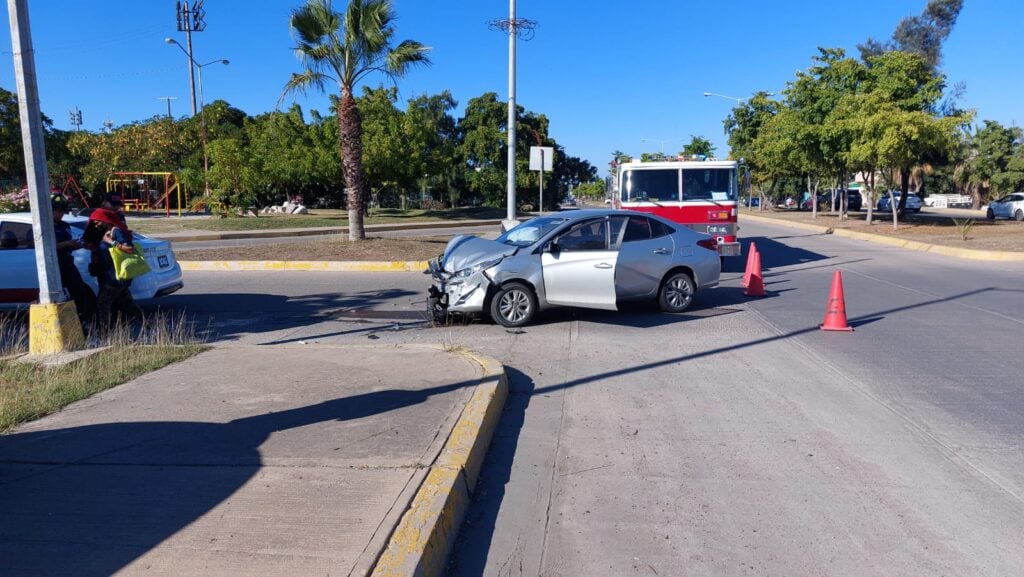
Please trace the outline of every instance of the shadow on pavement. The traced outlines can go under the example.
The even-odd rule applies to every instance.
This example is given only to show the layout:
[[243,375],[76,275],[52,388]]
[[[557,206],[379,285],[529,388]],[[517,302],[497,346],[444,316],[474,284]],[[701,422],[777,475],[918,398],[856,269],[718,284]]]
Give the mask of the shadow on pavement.
[[500,420],[487,453],[472,501],[462,524],[456,544],[449,558],[450,562],[446,575],[455,576],[475,576],[484,575],[488,553],[495,530],[499,510],[505,495],[505,487],[510,481],[512,468],[525,420],[525,415],[535,388],[533,381],[526,374],[506,366],[509,389],[509,394]]
[[170,295],[160,300],[161,309],[186,312],[193,321],[198,331],[205,332],[204,336],[212,341],[233,339],[248,335],[300,328],[322,321],[338,318],[351,318],[356,322],[373,322],[372,315],[356,318],[358,311],[364,311],[392,300],[417,294],[410,291],[394,288],[351,293],[337,292],[298,296],[289,296],[273,294],[238,293]]
[[71,575],[98,577],[114,574],[224,501],[252,478],[261,466],[260,446],[273,433],[322,422],[353,420],[422,403],[431,396],[477,384],[476,379],[420,390],[386,390],[340,398],[309,406],[238,419],[225,423],[191,422],[139,422],[107,423],[54,430],[42,430],[0,436],[0,509],[5,520],[0,528],[0,572],[6,576]]

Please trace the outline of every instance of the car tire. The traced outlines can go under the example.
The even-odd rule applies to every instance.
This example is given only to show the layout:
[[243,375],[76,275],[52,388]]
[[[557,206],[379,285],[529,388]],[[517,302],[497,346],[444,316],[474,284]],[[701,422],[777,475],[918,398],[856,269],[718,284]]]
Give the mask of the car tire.
[[986,214],[987,219],[992,220],[996,219],[995,218],[995,214],[992,208],[988,208]]
[[669,313],[681,313],[688,309],[692,303],[696,288],[695,284],[689,274],[682,272],[678,272],[670,275],[663,281],[659,291],[658,302],[662,311]]
[[1024,210],[1020,209],[1017,209],[1014,214],[1014,217],[1016,221],[1024,221]]
[[510,282],[499,288],[492,297],[490,303],[490,314],[493,320],[502,326],[512,328],[523,326],[532,319],[537,309],[537,300],[532,290],[523,283],[515,282]]

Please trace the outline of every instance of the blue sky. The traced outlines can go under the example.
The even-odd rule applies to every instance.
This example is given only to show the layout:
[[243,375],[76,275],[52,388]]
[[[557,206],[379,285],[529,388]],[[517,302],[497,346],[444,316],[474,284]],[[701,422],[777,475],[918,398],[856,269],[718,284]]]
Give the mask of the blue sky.
[[[817,46],[841,47],[856,55],[856,45],[870,36],[887,41],[900,18],[921,13],[927,0],[861,0],[854,2],[783,0],[772,2],[737,0],[615,3],[597,0],[517,0],[518,16],[538,22],[533,40],[518,42],[517,102],[528,110],[549,116],[551,134],[570,154],[588,160],[604,174],[613,149],[637,155],[644,151],[676,152],[695,134],[712,140],[720,157],[728,153],[721,122],[735,103],[723,98],[702,96],[705,91],[741,98],[760,90],[780,93],[797,71],[808,68]],[[87,130],[98,131],[108,119],[118,125],[166,113],[165,96],[173,96],[172,115],[189,115],[187,60],[182,52],[162,39],[171,36],[184,43],[184,35],[175,30],[173,0],[29,0],[42,109],[61,129],[71,129],[67,111],[79,107]],[[432,47],[432,67],[418,69],[397,83],[402,99],[449,90],[460,104],[456,117],[468,100],[490,90],[507,100],[507,36],[489,29],[488,21],[508,15],[508,0],[395,0],[398,39],[412,38]],[[299,70],[288,26],[289,13],[300,1],[206,0],[207,29],[193,36],[195,60],[203,63],[226,57],[231,64],[203,67],[204,100],[223,99],[252,115],[274,109],[288,75]],[[951,83],[963,82],[967,88],[960,105],[977,110],[978,118],[1019,125],[1024,121],[1023,45],[1020,34],[1024,3],[1019,0],[967,0],[944,50],[943,69]],[[0,30],[0,86],[14,91],[9,27]],[[324,95],[288,99],[325,112],[329,105]],[[385,79],[372,77],[368,81],[375,86]]]

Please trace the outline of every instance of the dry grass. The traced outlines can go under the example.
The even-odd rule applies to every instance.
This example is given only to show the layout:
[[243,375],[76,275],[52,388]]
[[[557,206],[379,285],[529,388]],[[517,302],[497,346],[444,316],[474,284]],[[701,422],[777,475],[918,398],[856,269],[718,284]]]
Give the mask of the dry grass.
[[[344,227],[348,225],[348,214],[345,210],[316,209],[305,215],[272,214],[255,217],[242,217],[222,218],[215,216],[190,216],[182,218],[173,215],[169,218],[157,213],[145,214],[129,213],[128,218],[132,229],[148,234],[208,231],[235,231],[303,228]],[[365,225],[422,222],[456,221],[463,220],[491,220],[503,218],[506,214],[504,208],[480,207],[464,207],[456,209],[428,210],[417,209],[413,210],[383,209],[375,210],[363,220]]]
[[13,360],[10,356],[27,351],[27,324],[23,315],[0,315],[0,426],[0,432],[59,410],[67,405],[128,381],[141,375],[194,355],[208,348],[196,338],[192,325],[183,317],[171,317],[159,314],[149,318],[141,327],[120,327],[101,340],[94,339],[90,345],[109,348],[64,365],[51,367]]
[[[923,213],[908,214],[895,231],[892,226],[891,213],[875,213],[873,225],[866,224],[866,211],[851,213],[847,219],[842,219],[835,213],[818,213],[817,218],[813,218],[810,211],[743,211],[740,215],[748,214],[788,221],[812,224],[833,228],[840,228],[922,242],[968,249],[1024,252],[1024,223],[1008,220],[987,221],[981,213],[974,217],[960,213],[933,212],[926,208]],[[973,221],[965,230],[964,220]]]
[[187,250],[176,248],[177,257],[183,261],[265,260],[304,261],[424,261],[435,257],[442,253],[449,238],[444,237],[394,238],[368,238],[364,241],[349,241],[339,237],[334,239],[304,242]]

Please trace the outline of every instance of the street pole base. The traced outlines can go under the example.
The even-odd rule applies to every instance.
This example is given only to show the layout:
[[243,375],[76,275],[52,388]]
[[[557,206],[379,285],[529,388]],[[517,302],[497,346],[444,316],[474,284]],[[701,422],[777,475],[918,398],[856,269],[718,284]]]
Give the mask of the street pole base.
[[521,223],[517,220],[513,219],[506,219],[502,221],[502,232],[505,232],[516,226]]
[[85,339],[73,300],[61,303],[39,304],[31,305],[29,315],[29,354],[34,355],[47,355],[83,349],[85,345]]

